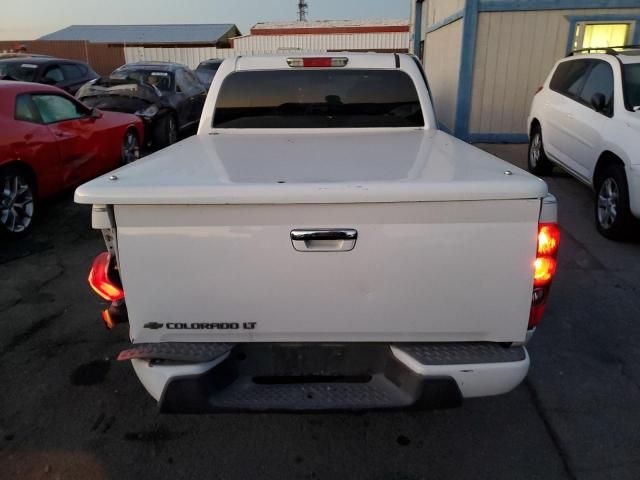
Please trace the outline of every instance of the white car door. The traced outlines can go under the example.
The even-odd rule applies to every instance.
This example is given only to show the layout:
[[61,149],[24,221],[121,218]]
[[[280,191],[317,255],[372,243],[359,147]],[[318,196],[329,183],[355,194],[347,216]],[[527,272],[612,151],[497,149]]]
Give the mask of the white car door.
[[590,68],[590,60],[575,59],[563,62],[559,64],[550,82],[550,91],[547,96],[544,104],[545,112],[542,128],[546,153],[556,161],[571,170],[583,176],[584,172],[572,153],[576,148],[575,144],[580,141],[576,138],[576,119],[580,114],[582,106],[578,102],[580,93],[587,79]]
[[590,180],[598,158],[602,150],[602,134],[605,130],[613,115],[613,105],[614,79],[612,67],[608,62],[601,60],[591,60],[592,64],[583,87],[575,104],[571,120],[567,124],[568,136],[567,153],[579,174]]

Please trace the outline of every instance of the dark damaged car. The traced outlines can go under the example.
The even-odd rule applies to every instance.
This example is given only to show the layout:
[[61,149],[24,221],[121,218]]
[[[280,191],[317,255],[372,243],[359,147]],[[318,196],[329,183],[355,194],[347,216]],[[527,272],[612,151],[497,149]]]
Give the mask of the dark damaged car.
[[153,62],[127,64],[117,69],[108,77],[102,77],[83,86],[75,96],[87,105],[103,110],[137,114],[144,122],[147,146],[162,148],[176,142],[181,131],[196,126],[199,121],[206,96],[206,91],[194,73],[185,66],[177,63]]

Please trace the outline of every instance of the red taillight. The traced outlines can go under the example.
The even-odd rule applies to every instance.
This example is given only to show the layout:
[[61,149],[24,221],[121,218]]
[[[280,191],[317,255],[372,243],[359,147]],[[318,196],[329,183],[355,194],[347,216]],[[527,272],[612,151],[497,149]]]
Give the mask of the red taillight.
[[535,92],[534,91],[534,95],[535,95],[542,91],[543,90],[543,86],[538,86]]
[[287,58],[287,63],[290,67],[299,68],[319,68],[342,67],[346,66],[348,62],[348,57],[297,57],[295,58]]
[[559,230],[557,224],[549,223],[540,223],[538,229],[537,257],[548,256],[555,258],[556,257],[560,238]]
[[548,296],[551,283],[556,271],[557,265],[557,256],[560,239],[560,234],[559,229],[556,223],[539,223],[538,228],[536,258],[534,264],[534,288],[532,298],[532,303],[528,327],[530,329],[538,325],[541,319]]
[[109,276],[111,264],[111,255],[107,252],[103,252],[95,258],[90,271],[88,279],[89,284],[94,291],[102,298],[109,301],[116,301],[124,298],[124,292],[118,284],[111,280]]
[[541,287],[551,282],[556,270],[556,261],[554,258],[546,257],[540,257],[535,259],[534,286],[537,287]]

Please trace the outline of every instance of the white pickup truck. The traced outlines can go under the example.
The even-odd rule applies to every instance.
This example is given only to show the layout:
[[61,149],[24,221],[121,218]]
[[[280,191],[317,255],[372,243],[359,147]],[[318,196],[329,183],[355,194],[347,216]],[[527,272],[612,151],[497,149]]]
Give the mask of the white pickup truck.
[[398,54],[322,54],[316,55],[241,57],[225,60],[213,81],[196,135],[77,188],[75,202],[93,204],[92,226],[103,231],[107,249],[93,264],[88,282],[100,296],[113,303],[101,314],[107,327],[128,320],[132,346],[118,357],[130,361],[141,382],[165,412],[208,412],[238,410],[333,410],[444,407],[458,404],[462,398],[506,393],[518,385],[526,375],[530,360],[524,345],[540,319],[555,270],[558,241],[555,201],[542,180],[438,130],[424,71],[413,56]]

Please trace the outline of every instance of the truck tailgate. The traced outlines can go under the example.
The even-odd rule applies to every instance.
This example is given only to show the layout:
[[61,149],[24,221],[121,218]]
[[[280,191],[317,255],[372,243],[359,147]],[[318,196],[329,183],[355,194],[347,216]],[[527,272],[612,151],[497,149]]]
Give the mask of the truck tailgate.
[[[237,205],[114,205],[122,277],[131,324],[131,337],[135,343],[168,341],[237,342],[388,342],[485,341],[508,342],[524,340],[530,307],[540,198],[494,200],[375,203]],[[351,251],[297,251],[291,240],[292,229],[356,229],[357,239]]]

